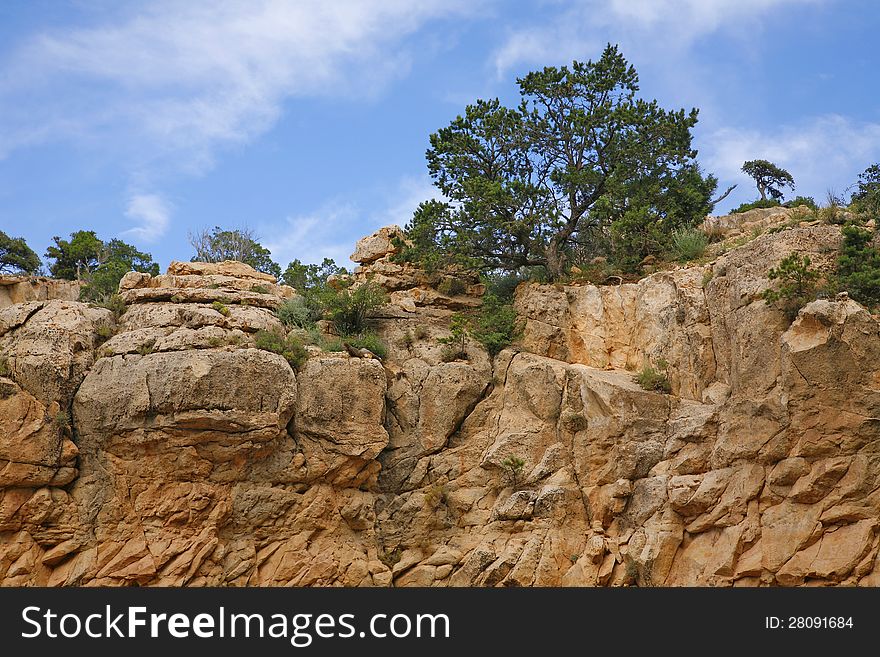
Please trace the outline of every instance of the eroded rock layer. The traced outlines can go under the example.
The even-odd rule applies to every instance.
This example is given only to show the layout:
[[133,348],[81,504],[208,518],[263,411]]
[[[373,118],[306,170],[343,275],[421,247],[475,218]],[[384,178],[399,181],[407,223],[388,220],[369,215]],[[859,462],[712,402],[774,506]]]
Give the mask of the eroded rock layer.
[[[791,252],[808,253],[818,268],[830,268],[841,236],[835,226],[806,225],[756,237],[702,265],[656,273],[636,283],[604,286],[521,285],[516,302],[526,328],[520,345],[491,359],[474,343],[467,359],[444,362],[437,338],[447,335],[450,313],[479,303],[474,283],[456,295],[439,294],[409,266],[393,263],[395,228],[384,229],[357,246],[358,280],[373,278],[397,295],[373,324],[390,348],[384,362],[310,349],[310,359],[297,372],[280,356],[254,347],[257,330],[284,330],[272,311],[296,292],[239,263],[174,263],[163,276],[128,274],[120,288],[129,308],[123,315],[65,300],[37,300],[0,309],[0,582],[6,585],[319,585],[376,586],[713,585],[880,585],[878,521],[880,510],[880,328],[875,317],[844,296],[810,302],[792,324],[760,298],[770,268]],[[644,390],[633,380],[636,369],[663,361],[667,362],[672,394]]]

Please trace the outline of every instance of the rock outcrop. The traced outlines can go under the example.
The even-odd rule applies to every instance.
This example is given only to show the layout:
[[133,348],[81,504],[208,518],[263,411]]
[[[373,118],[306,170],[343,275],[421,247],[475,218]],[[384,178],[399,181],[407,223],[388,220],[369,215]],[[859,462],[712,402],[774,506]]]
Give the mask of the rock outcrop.
[[0,275],[0,309],[12,305],[36,301],[59,300],[74,301],[78,299],[81,287],[80,282],[51,279],[44,277],[18,276],[11,275]]
[[[764,234],[730,248],[707,264],[658,272],[635,283],[603,286],[522,284],[515,303],[525,328],[520,344],[492,358],[472,343],[467,358],[445,363],[437,338],[447,335],[451,313],[479,303],[480,286],[469,280],[448,295],[410,264],[393,262],[395,229],[383,229],[358,245],[355,281],[373,280],[397,295],[372,323],[390,349],[383,362],[310,348],[310,359],[295,371],[282,356],[255,348],[257,331],[284,331],[273,310],[297,292],[239,263],[173,263],[161,277],[129,273],[119,288],[129,307],[121,316],[77,302],[44,299],[0,309],[0,582],[7,585],[680,586],[877,585],[880,506],[880,323],[846,295],[810,302],[792,323],[761,299],[769,269],[791,252],[807,253],[819,269],[831,268],[841,234],[836,226],[804,225]],[[643,364],[666,362],[671,394],[645,390],[633,380]]]

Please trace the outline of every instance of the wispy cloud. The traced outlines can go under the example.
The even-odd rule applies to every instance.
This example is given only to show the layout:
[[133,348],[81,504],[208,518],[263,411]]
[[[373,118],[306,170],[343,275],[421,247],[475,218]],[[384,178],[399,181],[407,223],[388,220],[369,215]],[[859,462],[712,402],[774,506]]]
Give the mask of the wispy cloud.
[[217,147],[247,141],[269,129],[282,112],[285,99],[298,96],[349,95],[356,97],[374,94],[410,66],[404,38],[431,20],[466,11],[465,0],[380,0],[368,3],[357,0],[298,0],[234,0],[182,2],[165,0],[135,5],[121,19],[117,13],[107,24],[72,30],[44,32],[31,38],[0,65],[0,133],[17,135],[0,143],[0,155],[30,143],[64,139],[80,140],[100,149],[125,149],[124,158],[143,175],[171,169],[196,172],[211,166]]
[[[708,170],[715,172],[723,183],[748,182],[747,178],[739,171],[744,161],[757,158],[768,159],[790,171],[796,180],[798,193],[814,196],[821,201],[829,187],[840,193],[853,183],[860,172],[873,162],[880,161],[880,123],[861,122],[839,115],[824,115],[781,126],[773,130],[727,127],[708,134],[703,140],[702,158]],[[750,184],[742,184],[746,191]]]
[[147,243],[153,243],[166,233],[168,228],[171,214],[169,206],[158,194],[134,194],[130,198],[124,215],[138,224],[120,234]]
[[273,259],[284,266],[295,258],[308,263],[317,263],[326,257],[334,259],[337,263],[349,267],[354,265],[349,259],[356,240],[373,232],[381,227],[393,224],[402,226],[407,223],[420,203],[433,198],[442,198],[442,194],[433,185],[427,175],[414,176],[410,175],[401,178],[392,190],[379,190],[388,200],[378,211],[365,212],[359,204],[350,201],[344,202],[338,199],[329,200],[313,211],[292,215],[280,222],[260,226],[260,234],[270,236],[262,241],[271,252]]
[[350,236],[357,233],[357,225],[362,215],[354,204],[330,201],[313,211],[289,216],[277,224],[260,226],[260,232],[268,236],[262,242],[271,251],[272,259],[284,266],[295,258],[307,263],[319,263],[324,258],[330,258],[345,266],[351,265],[349,258],[353,245]]
[[517,65],[557,63],[592,57],[613,33],[613,41],[623,42],[628,50],[652,51],[666,57],[671,52],[686,50],[696,40],[724,29],[751,30],[761,25],[761,19],[768,11],[794,5],[817,4],[831,0],[576,0],[564,5],[562,11],[552,11],[558,4],[548,3],[547,22],[510,31],[491,57],[497,74],[500,78]]

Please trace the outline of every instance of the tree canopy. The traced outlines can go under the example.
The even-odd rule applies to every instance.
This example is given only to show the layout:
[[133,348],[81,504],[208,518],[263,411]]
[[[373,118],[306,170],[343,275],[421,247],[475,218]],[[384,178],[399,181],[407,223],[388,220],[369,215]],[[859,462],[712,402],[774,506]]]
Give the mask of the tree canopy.
[[298,258],[290,262],[280,278],[281,282],[298,290],[303,291],[323,286],[329,276],[347,273],[345,268],[336,265],[335,260],[328,258],[324,258],[321,264],[304,264]]
[[784,197],[780,188],[787,187],[794,191],[795,181],[789,172],[766,160],[758,159],[744,162],[741,170],[754,179],[762,201],[766,201],[768,193],[772,199],[778,200]]
[[851,199],[851,204],[856,210],[880,217],[880,163],[875,163],[869,167],[859,175],[856,185],[856,189],[853,193]]
[[251,266],[257,270],[281,278],[281,267],[271,259],[271,252],[258,242],[255,234],[251,229],[243,228],[229,230],[214,226],[214,230],[204,229],[189,235],[189,242],[196,252],[191,261],[212,262],[221,262],[225,260],[234,260],[242,262]]
[[28,246],[23,238],[14,238],[9,236],[4,232],[0,230],[0,272],[33,274],[37,273],[41,266],[41,262],[37,254]]
[[608,45],[598,61],[574,62],[571,67],[548,67],[518,79],[522,101],[516,109],[504,107],[499,100],[478,100],[448,125],[431,136],[427,156],[428,168],[435,184],[448,201],[428,201],[420,205],[407,228],[412,245],[401,256],[427,265],[452,259],[472,269],[510,271],[523,267],[541,267],[554,279],[563,273],[570,262],[603,254],[632,269],[647,255],[664,249],[674,228],[691,225],[705,216],[718,181],[712,176],[703,176],[694,159],[691,131],[697,120],[697,110],[664,110],[656,102],[637,98],[638,76],[614,45]]
[[138,251],[135,247],[119,239],[112,239],[108,242],[101,241],[94,231],[77,231],[70,234],[70,240],[53,237],[54,246],[48,247],[45,256],[53,262],[48,266],[53,277],[71,280],[81,280],[87,283],[82,292],[83,298],[94,299],[115,293],[122,277],[129,271],[136,271],[158,275],[160,266],[152,260],[152,256],[148,253]]

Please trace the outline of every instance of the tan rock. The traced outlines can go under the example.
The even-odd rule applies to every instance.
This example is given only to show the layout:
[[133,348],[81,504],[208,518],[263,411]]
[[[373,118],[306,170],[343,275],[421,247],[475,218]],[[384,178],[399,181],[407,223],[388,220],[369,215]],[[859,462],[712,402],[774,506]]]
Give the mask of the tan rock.
[[394,245],[392,241],[393,238],[403,238],[404,235],[402,229],[398,226],[385,226],[372,234],[359,240],[356,245],[354,253],[350,257],[351,260],[362,264],[369,264],[385,256],[398,252],[399,248]]

